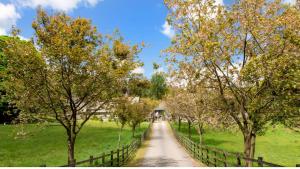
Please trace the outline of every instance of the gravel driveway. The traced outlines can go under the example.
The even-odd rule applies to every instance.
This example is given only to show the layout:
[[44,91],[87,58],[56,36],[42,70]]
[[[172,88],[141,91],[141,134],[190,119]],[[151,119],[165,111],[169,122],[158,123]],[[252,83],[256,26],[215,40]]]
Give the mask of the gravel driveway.
[[168,166],[177,167],[194,167],[201,166],[201,164],[190,157],[190,156],[184,149],[177,141],[172,132],[168,123],[169,122],[163,121],[160,121],[153,123],[152,130],[152,132],[149,143],[146,148],[144,156],[140,162],[139,166],[144,167],[170,167]]

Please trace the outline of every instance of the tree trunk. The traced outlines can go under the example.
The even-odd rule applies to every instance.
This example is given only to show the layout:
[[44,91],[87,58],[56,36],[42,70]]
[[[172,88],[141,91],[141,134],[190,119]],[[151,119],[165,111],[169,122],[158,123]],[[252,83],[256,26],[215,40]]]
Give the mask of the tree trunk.
[[203,126],[200,124],[198,124],[198,129],[199,137],[199,141],[200,145],[204,144],[203,137]]
[[199,141],[200,145],[203,145],[203,136],[201,131],[200,130],[199,137]]
[[255,146],[256,140],[256,134],[252,133],[251,145],[252,149],[251,150],[251,158],[254,158],[255,156],[255,148],[256,144]]
[[180,131],[181,127],[181,118],[179,116],[178,121],[178,131]]
[[122,132],[124,125],[121,125],[121,127],[119,133],[118,143],[118,147],[120,147],[121,137]]
[[[244,133],[244,155],[247,159],[248,158],[254,159],[255,148],[256,134],[251,132],[247,133]],[[246,166],[250,167],[252,166],[252,162],[250,161],[246,161]]]
[[76,136],[75,136],[71,134],[69,134],[68,139],[68,165],[71,167],[75,167],[75,158],[74,154],[75,150],[75,144]]
[[133,125],[132,130],[132,137],[135,137],[135,131],[136,125]]
[[191,138],[191,122],[192,121],[188,120],[188,137]]

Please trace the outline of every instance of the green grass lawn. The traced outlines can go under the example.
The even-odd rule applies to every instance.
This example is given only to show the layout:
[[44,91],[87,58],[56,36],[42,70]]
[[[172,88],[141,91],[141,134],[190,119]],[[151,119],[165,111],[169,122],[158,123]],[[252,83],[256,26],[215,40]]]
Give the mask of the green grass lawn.
[[[25,125],[24,130],[28,134],[23,138],[16,138],[16,133],[20,131],[20,126],[12,125],[0,126],[0,166],[38,166],[45,164],[48,166],[58,166],[67,164],[67,139],[65,129],[57,124],[57,126],[45,125],[40,126],[33,124],[29,125]],[[75,156],[77,161],[88,159],[90,155],[99,155],[103,152],[106,152],[117,148],[118,142],[118,135],[119,129],[117,123],[112,122],[89,121],[84,127],[77,137],[75,148]],[[122,144],[128,144],[132,139],[131,129],[126,125],[122,135]],[[149,123],[142,123],[141,126],[137,130],[136,135],[141,134],[147,127]]]
[[[255,157],[260,156],[264,158],[264,161],[286,166],[295,166],[295,164],[300,164],[300,133],[297,133],[281,126],[277,126],[274,128],[269,128],[263,136],[257,136]],[[213,146],[224,150],[236,152],[243,152],[243,140],[242,133],[238,131],[226,131],[217,129],[205,128],[204,141],[206,145]],[[196,128],[192,128],[192,140],[199,142],[199,138],[195,129]],[[180,132],[187,135],[188,131],[188,125],[185,123],[183,123]],[[173,127],[178,131],[177,123],[172,123]]]

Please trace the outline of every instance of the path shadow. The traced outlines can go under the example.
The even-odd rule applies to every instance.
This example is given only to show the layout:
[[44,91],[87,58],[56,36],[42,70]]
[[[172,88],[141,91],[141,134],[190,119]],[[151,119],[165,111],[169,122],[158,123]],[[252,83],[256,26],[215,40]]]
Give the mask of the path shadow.
[[163,137],[161,136],[153,136],[149,139],[154,140],[163,139]]
[[141,165],[140,163],[139,167],[169,167],[174,166],[174,167],[178,166],[178,161],[174,160],[175,159],[165,158],[161,158],[157,157],[159,158],[151,158],[141,159]]
[[205,145],[212,146],[216,146],[224,143],[228,143],[231,141],[221,140],[210,139],[206,139],[204,140],[205,144]]

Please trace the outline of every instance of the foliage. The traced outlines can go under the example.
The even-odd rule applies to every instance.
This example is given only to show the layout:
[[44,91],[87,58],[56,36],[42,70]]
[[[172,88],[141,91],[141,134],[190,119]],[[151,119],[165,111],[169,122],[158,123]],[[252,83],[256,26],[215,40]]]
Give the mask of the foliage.
[[134,138],[136,127],[148,117],[149,117],[153,109],[157,106],[157,102],[153,100],[146,98],[142,99],[140,99],[139,102],[132,103],[127,105],[128,107],[128,114],[129,124],[132,128],[132,134]]
[[153,68],[154,70],[158,70],[160,66],[160,65],[154,62],[153,64]]
[[180,122],[182,118],[186,119],[191,126],[192,122],[196,128],[199,135],[200,144],[205,144],[203,143],[204,125],[211,125],[217,127],[221,127],[225,123],[221,117],[222,116],[218,116],[218,112],[213,111],[214,104],[212,105],[214,97],[208,94],[207,90],[198,86],[194,89],[192,93],[186,90],[178,88],[174,88],[164,100],[166,107],[167,111],[173,115],[178,117]]
[[78,18],[74,19],[68,16],[64,13],[60,13],[50,16],[43,10],[39,8],[36,20],[31,24],[35,31],[35,45],[31,42],[25,42],[9,41],[8,46],[5,50],[5,54],[8,58],[8,72],[10,72],[6,88],[11,97],[24,114],[33,114],[41,118],[45,118],[53,117],[65,128],[68,139],[68,164],[74,165],[74,146],[77,135],[88,120],[97,112],[104,109],[108,110],[113,98],[121,94],[120,90],[125,78],[136,66],[135,62],[136,54],[141,50],[137,45],[129,46],[122,42],[122,38],[118,37],[109,37],[105,38],[97,32],[96,27],[92,26],[91,21],[83,18]]
[[130,96],[145,97],[149,97],[150,89],[151,84],[149,80],[145,78],[142,74],[132,74],[129,76],[128,85],[128,91]]
[[7,58],[4,54],[3,49],[7,46],[7,42],[9,38],[11,40],[22,41],[19,39],[14,39],[10,37],[6,36],[0,36],[0,124],[5,123],[10,123],[18,117],[19,111],[14,104],[9,102],[4,85],[4,84],[6,80],[6,75],[5,77],[7,66]]
[[129,98],[125,97],[121,98],[123,97],[120,98],[116,101],[115,106],[113,113],[114,114],[112,115],[117,117],[117,121],[121,124],[121,129],[128,121],[128,106],[130,103]]
[[161,73],[155,73],[153,76],[152,74],[151,81],[150,94],[152,98],[157,99],[162,99],[165,94],[167,93],[167,88],[168,90],[165,78],[163,74]]
[[193,0],[189,1],[178,0],[174,1],[164,0],[169,10],[168,22],[174,27],[176,34],[171,47],[166,50],[172,71],[170,75],[179,83],[188,88],[199,85],[207,89],[207,95],[214,96],[213,100],[214,110],[227,121],[234,121],[244,136],[244,153],[246,157],[253,157],[255,152],[255,136],[264,132],[267,123],[275,120],[284,121],[290,113],[281,114],[284,112],[295,112],[299,115],[299,107],[297,99],[299,95],[299,49],[298,41],[300,32],[294,33],[293,30],[299,30],[300,20],[300,12],[292,6],[285,6],[280,1],[246,0],[238,1],[229,8],[216,4],[214,0],[202,1]]

